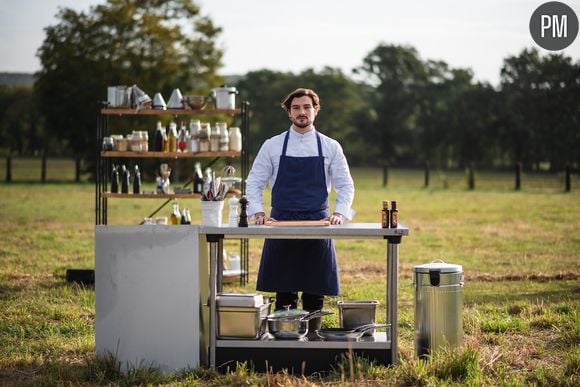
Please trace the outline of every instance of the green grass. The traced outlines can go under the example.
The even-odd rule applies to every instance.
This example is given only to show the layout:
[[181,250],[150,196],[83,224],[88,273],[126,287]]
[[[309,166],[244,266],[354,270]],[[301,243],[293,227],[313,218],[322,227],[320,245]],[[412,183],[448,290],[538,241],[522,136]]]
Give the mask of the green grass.
[[[115,358],[97,358],[94,354],[94,292],[92,288],[67,283],[64,277],[67,268],[92,268],[94,264],[94,187],[90,184],[0,184],[0,384],[46,385],[143,384],[210,385],[363,385],[580,385],[580,191],[575,184],[571,193],[563,193],[563,184],[552,176],[540,176],[518,193],[512,190],[510,174],[478,174],[477,190],[468,191],[463,173],[447,177],[447,187],[432,173],[431,188],[423,189],[422,171],[390,170],[388,188],[381,187],[382,175],[379,169],[355,169],[357,222],[378,222],[382,199],[398,200],[401,220],[412,232],[400,245],[400,364],[395,367],[383,367],[359,358],[346,358],[328,375],[259,374],[243,363],[222,376],[206,369],[186,370],[175,375],[164,375],[154,368],[143,365],[123,374]],[[414,357],[414,291],[412,281],[413,267],[436,259],[463,265],[465,273],[464,302],[464,347],[444,350],[425,360]],[[379,320],[385,320],[385,272],[384,243],[379,241],[338,241],[342,296],[328,299],[327,306],[336,311],[335,301],[339,299],[380,299]],[[109,224],[135,224],[162,204],[162,200],[109,200]],[[231,290],[254,291],[261,242],[251,241],[250,246],[250,283],[245,288],[230,284]],[[189,199],[180,204],[191,208],[193,217],[199,219],[198,201]],[[336,315],[323,318],[328,327],[338,324]],[[170,209],[165,207],[160,214],[167,215]]]

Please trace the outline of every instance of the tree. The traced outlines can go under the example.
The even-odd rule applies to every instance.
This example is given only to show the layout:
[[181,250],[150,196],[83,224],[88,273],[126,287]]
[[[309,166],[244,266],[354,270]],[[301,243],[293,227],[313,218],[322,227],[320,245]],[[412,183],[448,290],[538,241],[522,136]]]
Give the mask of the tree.
[[37,105],[34,100],[34,96],[32,90],[27,87],[12,87],[0,85],[0,145],[1,143],[0,151],[10,154],[27,155],[33,155],[39,153],[43,146],[43,126],[38,113]]
[[73,155],[88,158],[94,155],[97,101],[106,99],[106,87],[112,85],[137,85],[152,97],[156,91],[168,96],[173,89],[180,88],[183,93],[208,93],[210,89],[223,81],[216,73],[221,65],[222,52],[216,46],[215,41],[221,31],[206,17],[200,16],[200,10],[192,0],[109,0],[106,4],[92,7],[88,13],[78,13],[70,9],[61,9],[57,16],[59,23],[46,28],[46,37],[38,52],[42,67],[38,74],[35,88],[48,133],[52,136],[61,140],[61,146],[66,147]]
[[365,139],[369,147],[368,151],[370,155],[392,161],[400,160],[404,158],[413,158],[415,153],[412,148],[414,134],[412,130],[418,107],[418,90],[423,87],[427,80],[426,68],[413,47],[380,44],[363,59],[363,65],[354,71],[364,77],[369,85],[376,88],[375,99],[371,102],[376,113],[376,120],[369,131],[365,132]]
[[288,93],[299,87],[311,88],[317,92],[321,99],[321,110],[316,120],[316,127],[322,132],[336,139],[341,143],[351,163],[355,163],[361,160],[360,155],[363,154],[364,144],[361,137],[361,131],[359,117],[364,116],[362,112],[367,106],[361,87],[345,75],[340,70],[327,67],[318,73],[310,68],[298,74],[276,72],[269,70],[262,70],[250,72],[235,85],[239,88],[243,98],[252,102],[252,116],[250,153],[255,155],[264,140],[287,129],[290,123],[281,106],[281,102]]
[[534,166],[539,170],[541,162],[549,162],[551,169],[558,170],[567,162],[574,162],[580,165],[580,137],[578,130],[580,119],[580,101],[577,97],[580,86],[580,62],[572,63],[572,59],[556,53],[541,57],[536,49],[525,49],[519,55],[507,57],[501,70],[501,85],[508,111],[506,115],[503,136],[507,143],[511,145],[510,154],[514,161],[522,161],[527,168]]

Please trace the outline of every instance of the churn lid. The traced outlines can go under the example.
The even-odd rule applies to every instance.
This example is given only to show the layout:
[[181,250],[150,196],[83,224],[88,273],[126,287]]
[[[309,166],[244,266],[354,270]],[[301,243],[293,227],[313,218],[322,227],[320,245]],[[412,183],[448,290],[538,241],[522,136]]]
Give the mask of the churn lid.
[[446,263],[440,260],[429,263],[420,265],[414,267],[414,271],[418,273],[428,273],[433,271],[437,271],[441,273],[458,273],[463,271],[461,265],[453,264]]

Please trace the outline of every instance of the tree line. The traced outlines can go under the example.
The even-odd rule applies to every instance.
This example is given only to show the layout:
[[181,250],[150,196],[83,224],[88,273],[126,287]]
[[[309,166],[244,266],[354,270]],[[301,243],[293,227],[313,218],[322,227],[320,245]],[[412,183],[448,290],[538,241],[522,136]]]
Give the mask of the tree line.
[[[236,82],[240,98],[251,102],[250,154],[255,155],[263,140],[288,128],[289,122],[279,103],[295,87],[311,87],[320,94],[322,108],[316,123],[318,129],[340,141],[352,165],[375,165],[378,160],[395,165],[423,165],[428,162],[435,167],[510,167],[520,161],[526,169],[561,169],[565,164],[580,165],[580,62],[560,54],[541,55],[536,49],[526,48],[516,55],[506,57],[500,70],[500,83],[497,87],[476,81],[470,69],[453,68],[443,61],[423,59],[413,47],[379,43],[349,75],[336,68],[308,69],[298,73],[273,71],[266,68],[243,75]],[[206,94],[225,80],[219,73],[223,54],[216,42],[221,32],[192,0],[159,1],[155,0],[110,0],[83,13],[61,8],[56,24],[47,28],[45,39],[38,52],[41,63],[33,88],[0,86],[0,152],[11,155],[41,155],[81,157],[90,168],[99,139],[95,138],[98,101],[106,99],[107,85],[135,84],[152,95],[158,91],[167,97],[176,86],[185,94]],[[130,118],[124,128],[127,133],[141,124]]]

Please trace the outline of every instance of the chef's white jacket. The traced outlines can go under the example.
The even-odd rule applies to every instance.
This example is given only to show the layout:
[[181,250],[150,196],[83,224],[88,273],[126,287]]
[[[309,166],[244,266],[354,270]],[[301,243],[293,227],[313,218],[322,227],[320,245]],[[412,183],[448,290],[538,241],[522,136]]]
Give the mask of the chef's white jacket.
[[[319,132],[325,168],[326,184],[329,194],[332,186],[336,192],[336,200],[333,212],[342,214],[346,219],[351,220],[354,215],[354,211],[351,207],[354,199],[354,186],[349,167],[341,146],[337,141]],[[265,141],[255,159],[247,179],[247,198],[249,203],[247,211],[249,216],[259,212],[265,212],[263,202],[263,193],[268,182],[270,188],[274,187],[277,174],[286,131]],[[318,149],[315,129],[303,134],[298,133],[291,126],[286,153],[287,156],[300,157],[318,156]]]

